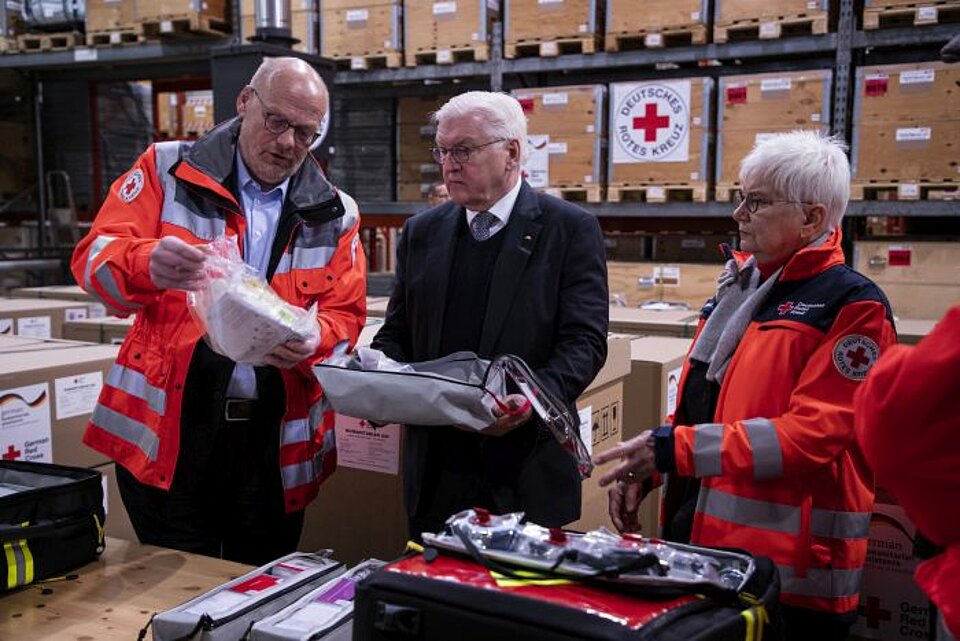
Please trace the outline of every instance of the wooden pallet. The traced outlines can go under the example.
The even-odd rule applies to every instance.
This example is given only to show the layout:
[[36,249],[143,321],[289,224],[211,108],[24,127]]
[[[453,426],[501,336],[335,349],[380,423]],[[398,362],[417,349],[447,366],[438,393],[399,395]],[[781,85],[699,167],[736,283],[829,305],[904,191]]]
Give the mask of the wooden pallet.
[[86,43],[88,47],[97,47],[131,45],[137,44],[143,41],[138,29],[130,28],[132,29],[95,31],[88,31],[86,35]]
[[162,38],[177,39],[185,39],[219,37],[230,34],[231,28],[229,23],[195,13],[172,15],[140,20],[138,26],[140,35],[146,40],[157,40]]
[[554,57],[567,54],[592,54],[596,52],[599,39],[595,36],[587,36],[583,37],[565,38],[547,40],[523,40],[504,43],[504,58],[511,59],[521,57]]
[[405,56],[405,66],[412,67],[431,65],[440,65],[464,62],[484,62],[489,60],[489,44],[483,44],[453,46],[437,50],[411,52],[407,52]]
[[0,37],[0,55],[7,53],[18,53],[19,51],[18,45],[16,39]]
[[706,43],[707,28],[704,24],[680,27],[617,33],[607,32],[605,38],[605,51],[610,52],[645,49],[698,45]]
[[556,185],[541,189],[544,193],[573,202],[601,203],[601,185]]
[[714,200],[717,202],[731,202],[733,198],[734,193],[742,187],[739,183],[718,183],[715,187],[715,193]]
[[942,181],[929,181],[925,180],[915,181],[856,181],[851,184],[851,200],[863,201],[894,200],[960,200],[960,181],[947,179]]
[[729,41],[738,41],[762,39],[775,39],[794,36],[818,35],[827,33],[828,21],[828,15],[824,12],[816,14],[793,16],[785,16],[767,19],[740,20],[733,23],[713,26],[714,43],[725,43]]
[[692,183],[642,184],[633,185],[625,184],[607,186],[607,202],[647,202],[651,203],[674,202],[706,202],[707,194],[707,187],[705,182]]
[[956,0],[919,3],[905,6],[882,6],[865,8],[863,16],[863,30],[903,27],[919,26],[960,21],[960,3]]
[[18,48],[22,52],[51,51],[74,49],[77,46],[82,46],[86,43],[83,34],[78,32],[60,32],[62,33],[23,34],[17,37]]
[[357,70],[362,71],[386,68],[398,68],[402,66],[403,56],[402,52],[375,52],[359,56],[353,56],[334,59],[338,70]]

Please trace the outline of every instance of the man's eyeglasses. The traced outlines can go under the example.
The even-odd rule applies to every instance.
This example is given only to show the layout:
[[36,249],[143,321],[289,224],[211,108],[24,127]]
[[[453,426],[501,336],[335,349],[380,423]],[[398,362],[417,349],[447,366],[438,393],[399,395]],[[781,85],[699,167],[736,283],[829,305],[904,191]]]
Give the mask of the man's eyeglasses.
[[288,120],[280,115],[269,112],[266,104],[259,95],[256,89],[251,87],[253,93],[260,102],[263,108],[264,124],[268,132],[276,136],[284,134],[287,130],[292,128],[294,131],[294,136],[297,142],[305,146],[309,146],[313,144],[319,136],[319,132],[314,128],[302,126],[295,126]]
[[499,142],[504,142],[506,138],[499,138],[480,145],[472,146],[459,146],[448,148],[438,146],[430,149],[435,163],[442,164],[443,160],[452,157],[454,161],[460,164],[468,163],[476,152],[484,148]]
[[776,204],[787,204],[808,205],[815,204],[807,201],[774,200],[766,199],[761,197],[754,192],[747,192],[745,195],[742,190],[738,189],[733,192],[733,203],[736,209],[743,207],[747,213],[754,214],[760,209]]

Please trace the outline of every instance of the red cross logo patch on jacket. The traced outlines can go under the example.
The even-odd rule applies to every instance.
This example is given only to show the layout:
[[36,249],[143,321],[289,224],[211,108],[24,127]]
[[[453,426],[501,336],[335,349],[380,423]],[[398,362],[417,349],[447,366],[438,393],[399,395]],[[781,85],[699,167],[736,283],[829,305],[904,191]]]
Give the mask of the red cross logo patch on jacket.
[[847,378],[857,381],[863,380],[870,369],[879,357],[879,347],[871,338],[861,335],[849,335],[841,338],[836,344],[833,351],[833,362],[840,373]]

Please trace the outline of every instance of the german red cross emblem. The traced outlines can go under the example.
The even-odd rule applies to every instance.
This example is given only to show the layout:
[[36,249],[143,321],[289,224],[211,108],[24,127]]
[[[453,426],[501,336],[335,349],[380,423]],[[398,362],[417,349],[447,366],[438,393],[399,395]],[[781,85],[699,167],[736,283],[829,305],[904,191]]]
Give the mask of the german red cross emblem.
[[614,107],[613,115],[614,143],[617,147],[614,162],[626,162],[687,161],[690,123],[689,86],[682,93],[677,83],[641,83],[624,93]]
[[120,199],[126,203],[132,202],[142,191],[144,179],[143,173],[141,169],[134,169],[127,177],[121,185],[118,191]]
[[841,338],[836,344],[833,351],[833,361],[838,371],[846,378],[857,381],[863,380],[870,369],[876,362],[879,357],[879,347],[871,338],[861,335],[849,335]]

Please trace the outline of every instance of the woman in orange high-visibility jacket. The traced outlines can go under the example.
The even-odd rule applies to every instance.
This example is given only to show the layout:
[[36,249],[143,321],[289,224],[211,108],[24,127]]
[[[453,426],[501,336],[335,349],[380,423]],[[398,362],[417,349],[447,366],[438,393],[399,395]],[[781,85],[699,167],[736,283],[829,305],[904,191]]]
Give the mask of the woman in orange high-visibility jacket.
[[[195,143],[169,142],[153,144],[112,186],[90,232],[75,249],[71,267],[78,282],[116,315],[137,317],[105,382],[83,439],[85,444],[118,462],[118,474],[131,479],[121,490],[140,540],[216,555],[221,543],[207,541],[205,532],[182,533],[196,521],[227,530],[222,536],[264,537],[260,543],[252,539],[233,558],[255,564],[278,556],[265,540],[287,518],[298,517],[282,548],[297,545],[304,507],[317,495],[320,482],[336,468],[333,415],[310,368],[342,342],[353,346],[365,321],[366,264],[358,235],[360,221],[356,203],[329,183],[308,150],[330,100],[321,79],[310,66],[295,58],[268,58],[237,98],[239,117],[221,124]],[[238,176],[250,174],[244,184],[280,194],[274,242],[262,246],[269,284],[285,301],[302,308],[318,305],[319,343],[277,367],[256,367],[256,395],[233,402],[226,397],[236,364],[208,349],[186,303],[186,292],[170,287],[157,260],[163,246],[174,246],[173,260],[198,252],[193,248],[223,235],[235,236],[245,257],[261,234],[247,233],[255,207],[245,212]],[[272,519],[254,529],[250,520],[265,518],[267,507],[244,495],[247,480],[268,488]],[[202,493],[205,501],[191,506],[192,512],[164,512],[174,501],[189,502]],[[236,410],[250,406],[270,408],[267,419]],[[233,446],[242,447],[251,460],[230,460]],[[169,271],[170,278],[194,264],[187,260]],[[237,500],[239,506],[222,518],[217,511]],[[274,435],[259,443],[268,422]],[[183,289],[193,288],[193,280],[184,279]]]
[[915,347],[895,346],[884,355],[855,395],[855,411],[857,436],[866,457],[876,473],[878,486],[893,494],[921,533],[943,550],[918,566],[913,577],[939,610],[948,629],[954,638],[960,637],[960,513],[955,509],[960,491],[960,420],[956,411],[960,397],[960,308],[953,306],[925,339]]
[[620,530],[635,530],[637,500],[663,474],[668,474],[662,513],[663,537],[703,545],[741,548],[771,558],[778,566],[787,639],[843,639],[855,618],[874,494],[872,475],[853,436],[853,394],[874,362],[896,340],[890,308],[883,294],[873,283],[844,264],[839,226],[849,195],[849,165],[840,144],[813,132],[792,132],[760,141],[741,164],[742,193],[733,216],[739,227],[742,251],[733,254],[722,274],[717,296],[708,302],[681,376],[677,412],[664,427],[646,432],[596,457],[597,463],[621,460],[600,482],[611,485],[609,513]]

